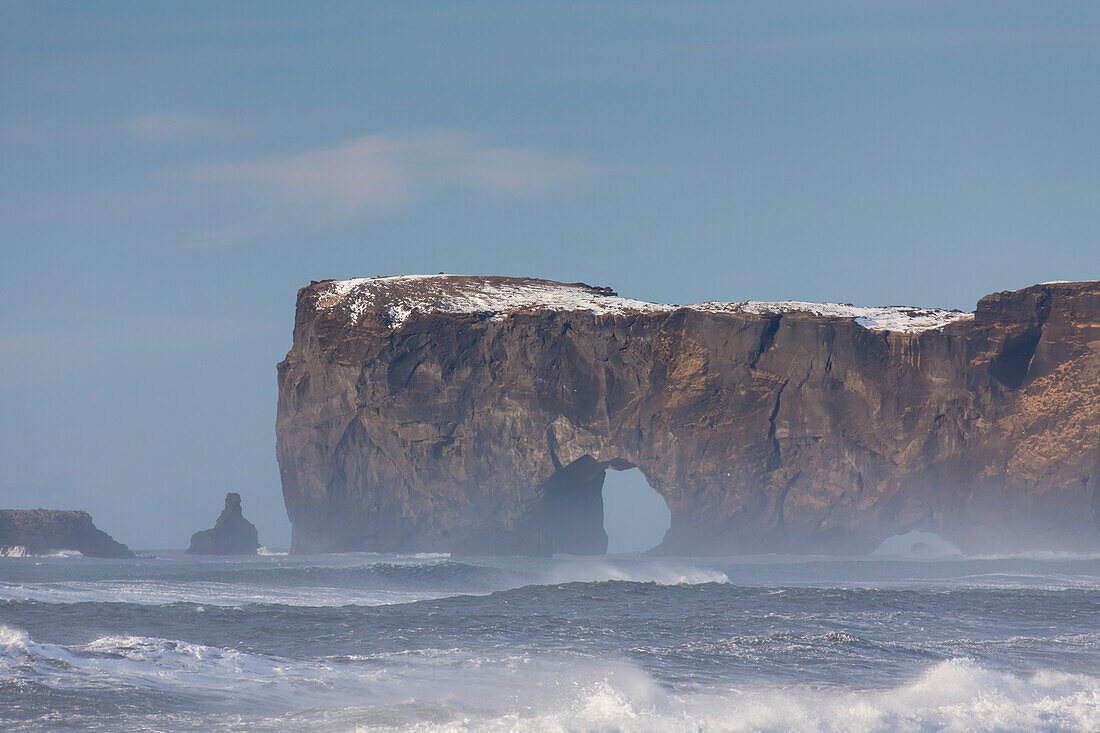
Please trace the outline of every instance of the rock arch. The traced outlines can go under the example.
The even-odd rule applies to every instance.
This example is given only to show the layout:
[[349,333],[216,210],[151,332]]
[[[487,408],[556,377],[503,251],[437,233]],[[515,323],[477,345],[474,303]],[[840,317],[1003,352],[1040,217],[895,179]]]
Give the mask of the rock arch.
[[[546,552],[585,555],[605,554],[608,550],[609,538],[605,524],[605,501],[604,488],[608,470],[627,471],[638,467],[620,457],[602,463],[587,453],[568,465],[557,469],[541,486],[541,499],[532,512],[531,523],[540,527],[548,545]],[[644,472],[639,472],[644,479]],[[653,545],[659,544],[660,538]]]
[[295,552],[346,550],[500,553],[601,552],[606,546],[599,495],[605,469],[635,465],[670,507],[672,525],[659,550],[670,553],[869,552],[887,537],[918,528],[937,533],[964,550],[1095,549],[1100,543],[1095,467],[1100,464],[1100,283],[1053,283],[982,298],[973,317],[916,309],[882,309],[889,324],[869,323],[858,308],[825,304],[728,304],[675,307],[627,301],[600,289],[523,279],[444,276],[315,283],[300,291],[293,347],[279,367],[278,457]]
[[653,489],[639,468],[606,471],[602,494],[604,506],[604,528],[608,536],[608,553],[648,553],[663,542],[671,526],[671,511],[663,497]]

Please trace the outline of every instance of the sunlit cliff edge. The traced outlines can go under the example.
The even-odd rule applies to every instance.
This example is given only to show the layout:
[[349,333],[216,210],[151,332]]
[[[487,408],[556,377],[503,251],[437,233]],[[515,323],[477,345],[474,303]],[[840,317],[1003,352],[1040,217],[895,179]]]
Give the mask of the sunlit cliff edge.
[[598,553],[607,549],[600,492],[605,470],[637,466],[670,506],[673,523],[658,551],[687,554],[870,551],[886,537],[915,529],[936,532],[965,551],[1100,550],[1100,282],[1049,283],[983,297],[973,313],[925,308],[873,308],[797,302],[661,305],[619,297],[608,289],[522,278],[437,275],[315,282],[299,291],[293,346],[278,370],[277,452],[295,552],[359,550],[489,553]]

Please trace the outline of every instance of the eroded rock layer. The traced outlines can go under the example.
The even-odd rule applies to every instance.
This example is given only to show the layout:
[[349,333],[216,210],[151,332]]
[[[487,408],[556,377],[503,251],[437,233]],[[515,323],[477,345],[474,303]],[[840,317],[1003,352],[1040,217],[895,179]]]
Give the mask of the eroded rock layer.
[[659,550],[672,553],[863,552],[887,537],[915,529],[935,532],[966,551],[1100,548],[1100,282],[1053,283],[985,296],[973,314],[914,308],[872,308],[806,303],[712,303],[674,307],[620,298],[608,289],[527,279],[439,275],[318,282],[299,291],[293,347],[279,367],[278,452],[284,495],[297,552],[349,550],[529,553],[605,551],[601,492],[604,470],[638,467],[671,508],[672,524]]

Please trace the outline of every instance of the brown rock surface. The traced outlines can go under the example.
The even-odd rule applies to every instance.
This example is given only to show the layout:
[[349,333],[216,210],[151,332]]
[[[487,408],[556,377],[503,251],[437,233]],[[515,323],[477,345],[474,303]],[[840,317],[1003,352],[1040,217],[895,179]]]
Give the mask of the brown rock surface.
[[676,553],[863,552],[887,537],[914,529],[933,531],[968,552],[1032,549],[1084,550],[1100,548],[1100,283],[1050,283],[984,297],[972,315],[915,309],[869,309],[797,303],[664,306],[618,298],[610,290],[516,278],[434,276],[315,282],[299,292],[293,347],[279,367],[278,455],[295,550],[457,551],[494,553],[601,552],[606,548],[600,492],[605,469],[639,468],[672,509],[672,525],[659,550]]

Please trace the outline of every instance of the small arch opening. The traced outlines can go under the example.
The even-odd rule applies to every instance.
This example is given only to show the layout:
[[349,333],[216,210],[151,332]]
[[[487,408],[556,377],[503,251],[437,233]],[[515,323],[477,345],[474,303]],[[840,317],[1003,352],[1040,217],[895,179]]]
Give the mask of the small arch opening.
[[602,491],[604,528],[608,537],[607,553],[635,553],[648,551],[660,543],[671,525],[671,512],[663,497],[650,486],[643,473],[636,466],[623,470],[607,470]]
[[880,557],[921,557],[926,558],[943,557],[962,554],[960,550],[952,544],[935,533],[913,530],[901,535],[895,535],[887,538],[870,555]]

